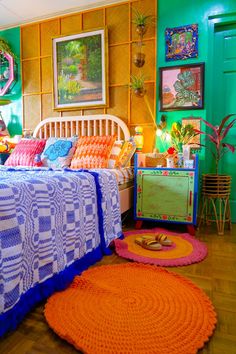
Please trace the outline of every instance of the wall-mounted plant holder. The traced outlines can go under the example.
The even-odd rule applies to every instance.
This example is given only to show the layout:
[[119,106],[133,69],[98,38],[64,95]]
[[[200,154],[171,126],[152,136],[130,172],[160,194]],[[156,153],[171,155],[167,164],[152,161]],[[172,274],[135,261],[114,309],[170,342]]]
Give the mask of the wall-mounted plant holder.
[[134,23],[136,27],[136,31],[139,37],[139,39],[137,43],[138,48],[139,46],[139,50],[134,56],[134,60],[133,60],[135,65],[140,68],[145,64],[145,55],[142,51],[143,41],[143,37],[147,30],[148,26],[148,25],[152,20],[153,16],[144,14],[135,9],[134,10],[134,16],[133,23]]
[[146,95],[146,90],[144,85],[145,79],[146,78],[142,75],[131,75],[131,79],[130,88],[137,97],[144,97],[145,93]]
[[142,38],[145,33],[146,33],[147,29],[147,25],[145,24],[140,24],[136,25],[136,31],[141,38]]
[[140,52],[136,52],[138,53],[135,53],[134,58],[134,64],[138,67],[140,68],[141,66],[142,68],[145,63],[145,54]]
[[14,80],[14,59],[12,55],[6,52],[4,52],[0,51],[0,96],[4,96],[6,94]]

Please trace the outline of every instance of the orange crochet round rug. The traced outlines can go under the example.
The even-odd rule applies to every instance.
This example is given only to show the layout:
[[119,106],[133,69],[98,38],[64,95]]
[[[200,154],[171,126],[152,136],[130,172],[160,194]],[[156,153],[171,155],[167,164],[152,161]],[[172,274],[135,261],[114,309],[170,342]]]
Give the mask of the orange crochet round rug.
[[[160,228],[156,228],[152,229],[126,231],[122,240],[118,239],[114,241],[116,253],[120,256],[137,262],[146,263],[169,267],[176,266],[184,266],[202,261],[207,255],[208,252],[207,247],[204,243],[187,233],[179,233],[170,231]],[[172,246],[162,246],[162,249],[158,251],[149,250],[142,247],[135,242],[135,239],[145,235],[145,236],[149,236],[154,238],[156,233],[161,233],[167,236],[172,242]]]
[[204,292],[187,279],[165,269],[150,265],[135,263],[120,264],[96,267],[83,272],[81,276],[76,276],[70,287],[63,292],[59,292],[50,297],[45,308],[45,316],[50,327],[60,336],[72,344],[78,349],[88,354],[152,354],[181,354],[185,353],[194,354],[200,349],[213,333],[216,323],[216,314],[211,302]]

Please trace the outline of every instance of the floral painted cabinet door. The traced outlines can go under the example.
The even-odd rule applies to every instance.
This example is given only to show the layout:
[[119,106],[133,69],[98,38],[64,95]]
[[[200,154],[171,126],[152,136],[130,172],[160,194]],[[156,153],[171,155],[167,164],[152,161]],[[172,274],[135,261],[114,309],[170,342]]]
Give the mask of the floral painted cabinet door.
[[196,224],[196,193],[195,189],[196,183],[196,176],[194,170],[167,169],[149,168],[139,169],[136,172],[136,192],[135,219],[147,219],[164,221]]

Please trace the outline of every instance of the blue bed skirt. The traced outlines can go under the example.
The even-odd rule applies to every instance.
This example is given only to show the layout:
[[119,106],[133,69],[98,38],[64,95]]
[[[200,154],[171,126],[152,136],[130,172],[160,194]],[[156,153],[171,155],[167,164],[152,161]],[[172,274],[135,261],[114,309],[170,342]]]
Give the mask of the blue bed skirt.
[[100,260],[104,254],[111,254],[108,248],[106,253],[100,246],[98,248],[91,252],[87,254],[82,258],[78,260],[69,266],[63,271],[55,275],[51,278],[43,282],[38,284],[34,287],[22,295],[20,299],[14,307],[8,311],[0,315],[0,337],[4,335],[7,331],[15,330],[18,324],[22,321],[26,314],[32,310],[40,301],[44,300],[57,291],[60,291],[66,288],[72,281],[75,275],[79,275],[83,271],[93,264]]

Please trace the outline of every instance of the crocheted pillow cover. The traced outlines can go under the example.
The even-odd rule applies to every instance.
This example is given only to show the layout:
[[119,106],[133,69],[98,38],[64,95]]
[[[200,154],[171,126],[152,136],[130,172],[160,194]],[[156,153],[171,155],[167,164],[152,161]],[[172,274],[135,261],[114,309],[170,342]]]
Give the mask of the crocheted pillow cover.
[[74,169],[85,168],[85,169],[98,168],[108,168],[108,161],[111,151],[113,145],[116,139],[116,136],[83,136],[78,139],[76,150],[72,159],[70,168]]
[[46,142],[46,140],[42,139],[22,139],[16,146],[10,156],[5,163],[6,166],[25,166],[30,167],[38,165],[35,161],[36,154],[37,155],[41,154],[45,146]]
[[41,160],[43,165],[44,166],[52,168],[64,168],[69,167],[75,150],[76,143],[78,139],[77,137],[65,138],[58,138],[52,137],[47,140],[46,145],[43,152],[41,156]]

